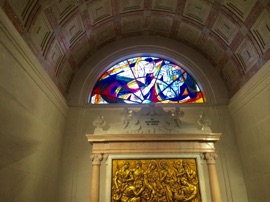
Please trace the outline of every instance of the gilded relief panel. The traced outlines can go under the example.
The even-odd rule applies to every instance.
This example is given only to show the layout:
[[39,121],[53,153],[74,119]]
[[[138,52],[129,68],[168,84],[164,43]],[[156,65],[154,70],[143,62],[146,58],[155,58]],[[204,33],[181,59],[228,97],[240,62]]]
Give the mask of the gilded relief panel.
[[160,159],[113,159],[112,162],[111,189],[111,201],[114,202],[167,202],[202,202],[199,183],[199,177],[197,169],[197,163],[195,158],[162,158]]

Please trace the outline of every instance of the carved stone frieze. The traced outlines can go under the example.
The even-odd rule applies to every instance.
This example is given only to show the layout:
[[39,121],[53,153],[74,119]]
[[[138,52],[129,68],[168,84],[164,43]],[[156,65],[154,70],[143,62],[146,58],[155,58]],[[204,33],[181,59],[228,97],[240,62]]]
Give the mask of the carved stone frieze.
[[124,108],[122,112],[119,116],[119,123],[109,124],[107,131],[104,128],[106,122],[101,114],[92,124],[96,127],[94,133],[95,134],[162,134],[167,133],[171,134],[190,133],[201,133],[201,129],[207,132],[212,132],[208,126],[210,125],[210,120],[203,114],[198,122],[199,123],[191,123],[185,122],[181,120],[184,115],[184,113],[179,107],[166,111],[161,107],[154,105],[150,105],[143,107],[137,111],[126,108]]

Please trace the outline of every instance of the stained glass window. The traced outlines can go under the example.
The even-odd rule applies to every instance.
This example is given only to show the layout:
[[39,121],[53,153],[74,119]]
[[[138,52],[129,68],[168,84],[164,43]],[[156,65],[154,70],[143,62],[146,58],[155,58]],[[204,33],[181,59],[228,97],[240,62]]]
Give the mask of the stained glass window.
[[203,103],[204,101],[203,94],[195,80],[183,68],[168,60],[155,57],[137,57],[128,59],[122,61],[108,69],[99,79],[95,85],[89,97],[89,103],[96,104],[121,103],[135,104],[150,103]]

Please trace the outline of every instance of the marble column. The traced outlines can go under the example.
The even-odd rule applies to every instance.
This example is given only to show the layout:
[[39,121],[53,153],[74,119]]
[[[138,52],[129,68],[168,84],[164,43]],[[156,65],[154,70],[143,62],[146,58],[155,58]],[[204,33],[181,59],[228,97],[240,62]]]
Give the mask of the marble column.
[[208,168],[209,179],[210,187],[212,202],[221,202],[221,198],[219,186],[217,175],[215,160],[217,158],[217,154],[213,152],[209,153],[205,153],[205,157]]
[[92,161],[92,174],[91,181],[90,198],[90,202],[99,202],[99,196],[100,178],[100,165],[103,158],[102,154],[92,154],[90,157]]

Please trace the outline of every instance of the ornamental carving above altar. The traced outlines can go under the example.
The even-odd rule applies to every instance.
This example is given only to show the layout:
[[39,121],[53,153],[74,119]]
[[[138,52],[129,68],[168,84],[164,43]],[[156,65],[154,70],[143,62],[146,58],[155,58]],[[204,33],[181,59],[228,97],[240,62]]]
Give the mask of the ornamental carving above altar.
[[[85,135],[92,146],[91,154],[92,164],[92,171],[90,195],[90,202],[100,202],[100,167],[103,160],[105,161],[106,173],[101,174],[106,176],[105,186],[101,189],[104,193],[106,202],[144,202],[148,201],[155,202],[207,202],[211,201],[204,193],[209,192],[211,196],[212,202],[221,202],[216,170],[215,163],[216,156],[214,144],[220,139],[221,133],[212,133],[209,126],[211,122],[204,113],[198,115],[198,120],[193,123],[188,123],[181,120],[184,114],[179,107],[165,111],[162,107],[153,105],[148,105],[137,111],[124,108],[119,115],[121,117],[120,122],[111,124],[106,121],[102,115],[98,116],[93,123],[95,127],[94,133]],[[207,166],[208,174],[204,173],[203,164]],[[206,180],[210,182],[206,186]]]
[[[94,121],[93,124],[95,128],[94,134],[157,134],[172,133],[176,134],[185,133],[201,133],[202,130],[205,133],[210,133],[211,131],[210,126],[211,122],[204,113],[198,115],[198,120],[194,123],[190,123],[184,122],[180,119],[184,116],[184,112],[178,107],[166,111],[160,106],[152,105],[148,105],[144,107],[137,111],[130,109],[124,108],[119,116],[121,116],[121,122],[112,124],[108,124],[105,119],[103,115],[99,115]],[[106,125],[107,125],[107,129],[104,129]]]

